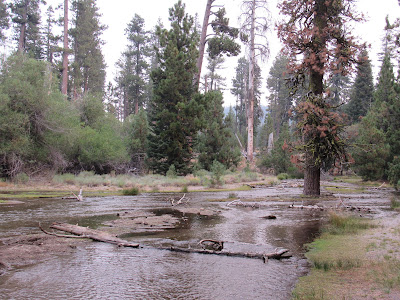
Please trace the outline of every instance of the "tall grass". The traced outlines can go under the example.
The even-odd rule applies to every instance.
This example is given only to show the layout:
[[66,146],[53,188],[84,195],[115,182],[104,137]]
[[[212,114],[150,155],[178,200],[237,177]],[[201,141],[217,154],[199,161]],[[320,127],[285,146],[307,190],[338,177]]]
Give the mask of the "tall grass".
[[329,216],[329,221],[327,225],[323,228],[323,232],[335,235],[351,234],[356,233],[360,230],[371,228],[375,226],[369,221],[352,215],[342,215],[335,213],[331,213]]

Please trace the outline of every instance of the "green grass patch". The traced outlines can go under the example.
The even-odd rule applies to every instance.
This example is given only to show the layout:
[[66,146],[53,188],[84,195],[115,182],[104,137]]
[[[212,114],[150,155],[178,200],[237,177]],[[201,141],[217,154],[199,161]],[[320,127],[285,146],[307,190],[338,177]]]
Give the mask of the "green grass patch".
[[393,210],[400,211],[400,202],[397,198],[393,196],[390,200],[391,202],[390,208]]
[[128,196],[135,196],[139,194],[139,189],[136,187],[131,187],[133,188],[126,189],[125,188],[122,192],[123,195]]
[[329,214],[329,221],[327,225],[323,228],[323,232],[328,233],[334,235],[353,234],[359,232],[357,231],[376,227],[370,222],[372,221],[367,220],[351,215],[342,215],[334,213]]

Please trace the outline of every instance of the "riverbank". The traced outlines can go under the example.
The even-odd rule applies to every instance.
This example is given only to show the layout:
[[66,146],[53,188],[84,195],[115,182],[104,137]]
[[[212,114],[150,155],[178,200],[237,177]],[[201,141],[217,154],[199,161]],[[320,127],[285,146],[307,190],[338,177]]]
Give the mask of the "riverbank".
[[[304,277],[300,278],[293,292],[293,299],[400,299],[400,219],[398,210],[388,208],[387,212],[375,219],[362,221],[367,222],[365,228],[341,232],[333,232],[329,230],[309,245],[306,255],[312,266],[310,273]],[[392,202],[397,201],[392,198]]]

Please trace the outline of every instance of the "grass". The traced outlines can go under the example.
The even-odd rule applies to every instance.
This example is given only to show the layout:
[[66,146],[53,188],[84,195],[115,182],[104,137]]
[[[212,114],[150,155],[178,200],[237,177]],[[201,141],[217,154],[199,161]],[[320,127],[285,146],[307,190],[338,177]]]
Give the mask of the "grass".
[[128,196],[134,196],[139,194],[139,189],[136,187],[131,187],[133,188],[126,189],[125,188],[122,192],[123,195]]
[[310,261],[312,265],[311,272],[307,276],[300,278],[292,294],[293,299],[351,299],[348,295],[351,291],[352,284],[351,279],[358,282],[359,278],[364,278],[369,269],[369,265],[366,255],[367,249],[371,249],[372,245],[363,239],[360,233],[364,230],[375,226],[369,221],[347,215],[330,214],[328,223],[324,228],[321,236],[311,243],[307,245],[308,249],[306,256]]
[[[208,189],[212,188],[212,173],[204,170],[199,170],[193,175],[171,177],[158,175],[135,176],[127,175],[97,175],[92,172],[83,172],[78,175],[68,174],[55,175],[52,181],[56,184],[63,184],[84,187],[102,187],[100,186],[110,187],[114,186],[125,189],[133,187],[137,187],[141,190],[152,191],[158,191],[165,190],[165,187],[173,187],[171,191],[177,191],[186,192],[190,186],[192,191],[196,189],[192,187],[204,187]],[[270,183],[276,182],[276,177],[267,177],[258,173],[249,171],[247,172],[233,172],[227,171],[220,180],[226,184],[256,181],[264,180]],[[227,190],[222,188],[214,189],[216,191]]]
[[400,209],[400,201],[396,198],[394,196],[390,198],[391,203],[390,208],[393,210],[399,211]]

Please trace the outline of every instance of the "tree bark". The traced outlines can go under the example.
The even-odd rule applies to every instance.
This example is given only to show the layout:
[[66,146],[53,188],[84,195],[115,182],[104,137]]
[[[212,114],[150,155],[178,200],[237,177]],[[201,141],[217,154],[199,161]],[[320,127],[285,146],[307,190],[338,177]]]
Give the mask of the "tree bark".
[[26,0],[24,6],[23,14],[22,16],[23,20],[20,26],[20,32],[18,46],[18,52],[22,53],[25,51],[26,43],[25,45],[26,39],[26,25],[28,21],[28,17],[27,13],[29,2],[29,0]]
[[249,81],[248,104],[248,108],[247,112],[248,122],[248,138],[247,153],[247,157],[248,161],[253,162],[254,140],[254,82],[255,72],[254,74],[255,66],[255,13],[256,5],[255,0],[253,0],[251,15],[251,19],[252,19],[251,23],[250,38],[250,49],[249,72]]
[[209,23],[209,16],[210,18],[212,3],[216,0],[207,0],[207,3],[204,17],[201,35],[200,39],[199,50],[199,55],[198,57],[196,67],[197,65],[197,71],[195,79],[195,82],[198,89],[200,82],[202,65],[204,56],[206,41],[207,34],[207,30]]
[[68,1],[70,0],[64,0],[64,36],[63,41],[64,45],[62,46],[64,47],[63,52],[63,62],[62,81],[62,86],[61,90],[62,94],[67,95],[68,87]]

